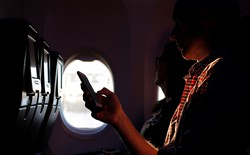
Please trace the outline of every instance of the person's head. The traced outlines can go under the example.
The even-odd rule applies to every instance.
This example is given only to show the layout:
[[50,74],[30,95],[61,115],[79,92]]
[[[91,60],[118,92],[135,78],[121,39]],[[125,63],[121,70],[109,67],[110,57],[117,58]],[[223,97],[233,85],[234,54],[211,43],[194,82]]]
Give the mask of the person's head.
[[[175,26],[170,37],[171,39],[176,41],[178,48],[182,51],[185,58],[188,59],[198,60],[205,57],[207,55],[212,51],[221,48],[227,44],[233,33],[235,25],[238,22],[240,14],[240,9],[239,5],[238,0],[177,0],[174,7],[173,14],[173,19],[175,22]],[[202,54],[196,51],[202,51],[204,52]],[[208,52],[204,55],[205,50]]]
[[175,95],[181,95],[184,85],[184,81],[183,77],[187,74],[189,69],[194,62],[194,61],[185,60],[182,55],[180,51],[178,49],[175,42],[174,43],[173,41],[166,44],[162,53],[159,57],[156,57],[156,61],[155,80],[155,84],[161,87],[161,88],[165,95],[172,97]]

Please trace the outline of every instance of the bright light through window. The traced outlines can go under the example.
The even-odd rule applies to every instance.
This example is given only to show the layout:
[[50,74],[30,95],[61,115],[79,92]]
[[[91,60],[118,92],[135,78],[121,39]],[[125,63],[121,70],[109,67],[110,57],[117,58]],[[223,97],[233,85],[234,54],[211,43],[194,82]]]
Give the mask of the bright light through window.
[[113,78],[111,74],[109,69],[101,62],[97,60],[92,61],[88,61],[74,60],[65,68],[63,78],[63,82],[64,86],[63,89],[62,108],[63,114],[67,122],[74,127],[79,128],[87,128],[85,129],[97,128],[103,125],[104,123],[93,118],[92,119],[91,112],[83,105],[85,104],[82,97],[83,93],[80,86],[80,80],[78,77],[76,72],[79,71],[83,72],[89,80],[94,90],[97,91],[104,87],[106,87],[114,92]]
[[161,88],[158,86],[157,89],[157,99],[158,101],[164,98],[165,98],[165,96]]

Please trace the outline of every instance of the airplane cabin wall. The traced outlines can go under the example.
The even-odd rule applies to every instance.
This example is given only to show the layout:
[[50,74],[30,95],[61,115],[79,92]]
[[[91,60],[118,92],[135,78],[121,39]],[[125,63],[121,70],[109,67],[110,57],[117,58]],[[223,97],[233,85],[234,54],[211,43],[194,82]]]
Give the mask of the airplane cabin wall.
[[[72,56],[81,54],[81,52],[94,51],[104,57],[111,67],[114,78],[115,90],[126,112],[138,130],[139,130],[144,121],[149,115],[152,105],[156,99],[156,87],[154,83],[154,68],[155,62],[154,58],[160,54],[164,44],[167,40],[173,26],[172,15],[172,9],[175,0],[94,0],[84,1],[72,0],[68,1],[56,0],[40,0],[36,1],[28,0],[1,0],[0,5],[0,17],[19,17],[24,18],[30,21],[49,45],[51,49],[59,52],[65,61],[65,66],[71,60]],[[72,138],[61,125],[62,121],[58,118],[50,139],[49,147],[54,154],[74,154],[83,152],[89,149],[95,144],[98,147],[102,147],[101,143],[106,143],[102,145],[113,145],[115,148],[124,145],[112,127],[108,128],[103,139],[98,139],[92,142],[88,142]],[[249,13],[250,7],[249,0],[240,0],[242,8],[241,14],[245,14]],[[111,138],[113,142],[106,142],[104,138]],[[73,143],[74,150],[69,149]]]

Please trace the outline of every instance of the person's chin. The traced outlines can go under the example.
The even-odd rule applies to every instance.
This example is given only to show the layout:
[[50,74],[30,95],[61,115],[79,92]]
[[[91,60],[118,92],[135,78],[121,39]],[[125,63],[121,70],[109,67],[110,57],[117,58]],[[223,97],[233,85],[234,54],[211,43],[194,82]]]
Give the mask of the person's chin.
[[183,51],[183,46],[182,48],[181,44],[176,41],[176,43],[178,50]]
[[154,83],[158,86],[159,86],[161,82],[159,80],[155,80]]

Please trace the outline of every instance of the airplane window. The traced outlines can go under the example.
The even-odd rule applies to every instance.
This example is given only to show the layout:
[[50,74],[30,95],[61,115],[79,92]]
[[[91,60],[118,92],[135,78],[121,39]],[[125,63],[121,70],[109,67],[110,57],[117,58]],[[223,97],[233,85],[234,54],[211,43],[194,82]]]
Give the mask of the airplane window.
[[66,66],[64,71],[63,80],[64,87],[63,91],[62,104],[62,111],[64,119],[67,123],[75,128],[88,131],[92,129],[96,129],[101,127],[106,124],[91,117],[91,112],[84,106],[84,102],[82,98],[83,93],[80,86],[80,80],[76,72],[80,71],[86,74],[92,86],[95,91],[99,90],[104,87],[106,87],[113,91],[114,91],[113,76],[108,68],[105,64],[98,60],[89,61],[84,61],[76,59]]
[[164,98],[165,96],[161,88],[158,86],[157,89],[157,100],[160,100]]

